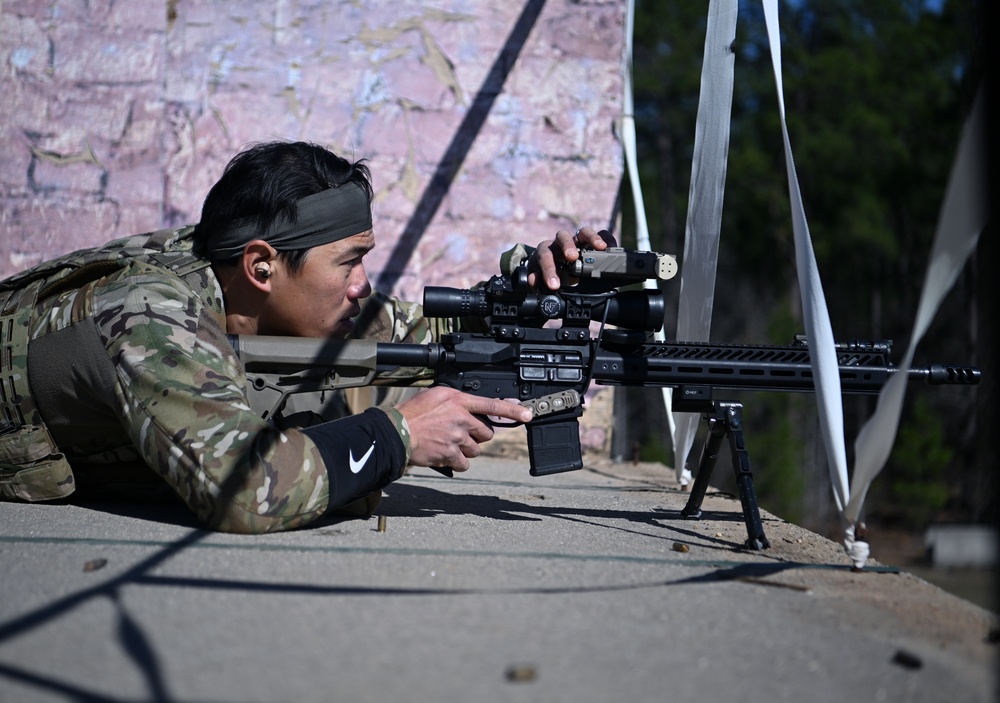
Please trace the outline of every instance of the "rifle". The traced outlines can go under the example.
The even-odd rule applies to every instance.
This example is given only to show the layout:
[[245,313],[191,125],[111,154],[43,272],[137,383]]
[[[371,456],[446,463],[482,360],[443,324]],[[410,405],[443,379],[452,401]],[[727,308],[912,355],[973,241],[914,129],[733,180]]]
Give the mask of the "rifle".
[[[764,550],[769,544],[762,528],[744,436],[741,403],[714,398],[716,390],[813,391],[813,377],[807,340],[800,335],[788,346],[649,341],[648,336],[663,327],[664,295],[657,289],[621,290],[622,286],[653,278],[666,280],[676,273],[676,262],[667,255],[613,248],[602,252],[586,250],[568,272],[581,282],[557,292],[531,290],[523,264],[510,275],[496,275],[478,289],[427,287],[424,293],[424,314],[429,317],[475,317],[486,321],[488,332],[447,334],[435,343],[423,345],[287,337],[231,336],[232,343],[247,372],[251,407],[265,417],[279,417],[289,396],[371,385],[427,385],[430,381],[480,396],[517,400],[534,410],[534,418],[526,425],[531,476],[542,476],[583,468],[578,422],[589,384],[632,386],[674,387],[674,410],[701,413],[710,428],[683,516],[697,520],[723,442],[728,442],[748,536],[746,547]],[[892,342],[855,340],[836,345],[842,392],[876,395],[895,370],[890,361]],[[933,364],[908,371],[908,379],[932,384],[976,385],[982,372],[973,366]]]

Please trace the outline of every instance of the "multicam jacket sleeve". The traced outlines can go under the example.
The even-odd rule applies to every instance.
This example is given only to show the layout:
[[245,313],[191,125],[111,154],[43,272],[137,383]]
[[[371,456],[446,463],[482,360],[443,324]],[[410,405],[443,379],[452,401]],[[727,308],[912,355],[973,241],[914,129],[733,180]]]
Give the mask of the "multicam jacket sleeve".
[[216,529],[239,532],[263,532],[291,528],[311,521],[327,510],[329,498],[327,475],[315,444],[297,430],[277,431],[253,413],[246,403],[244,373],[225,335],[217,312],[202,304],[200,296],[179,279],[136,265],[105,282],[93,295],[94,322],[117,372],[115,391],[123,425],[145,462],[166,480],[199,517]]

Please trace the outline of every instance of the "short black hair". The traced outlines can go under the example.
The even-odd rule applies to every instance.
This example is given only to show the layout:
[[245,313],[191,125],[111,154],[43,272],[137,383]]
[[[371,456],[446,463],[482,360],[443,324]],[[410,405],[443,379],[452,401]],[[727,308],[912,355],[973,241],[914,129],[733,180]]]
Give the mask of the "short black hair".
[[[361,186],[371,204],[373,193],[369,169],[363,160],[352,162],[319,145],[301,141],[293,142],[277,141],[253,144],[236,155],[227,165],[222,176],[209,192],[203,204],[201,219],[194,232],[194,253],[207,258],[213,232],[234,221],[255,219],[261,236],[281,214],[294,224],[297,217],[296,202],[305,197],[352,181]],[[293,271],[299,269],[309,250],[291,250],[282,252],[278,251]],[[224,261],[213,261],[213,263],[236,263],[238,256]]]

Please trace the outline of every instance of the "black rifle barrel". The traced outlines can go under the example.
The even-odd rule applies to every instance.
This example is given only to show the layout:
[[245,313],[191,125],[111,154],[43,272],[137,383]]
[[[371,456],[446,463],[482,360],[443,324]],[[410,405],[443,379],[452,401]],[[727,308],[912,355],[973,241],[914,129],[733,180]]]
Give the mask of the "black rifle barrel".
[[[665,386],[696,385],[735,390],[814,391],[813,373],[807,349],[800,346],[782,347],[751,345],[717,345],[690,343],[649,342],[623,350],[602,348],[591,351],[592,345],[583,345],[586,354],[593,354],[590,379],[598,384],[661,387]],[[530,365],[536,366],[547,351],[564,351],[573,345],[510,342],[502,362],[495,354],[497,346],[490,340],[480,357],[476,348],[481,336],[461,335],[458,342],[462,361],[456,362],[454,352],[443,344],[377,344],[377,367],[383,372],[399,367],[437,368],[446,361],[452,370],[472,375],[489,368],[495,374],[501,365],[511,364],[507,372],[515,378],[521,358],[531,358]],[[838,358],[842,391],[848,393],[876,394],[897,370],[887,361],[885,352],[839,351]],[[908,379],[935,385],[977,385],[982,373],[973,366],[932,364],[909,369]]]
[[[755,358],[751,352],[745,360],[737,354],[727,359],[695,358],[668,355],[643,355],[599,350],[594,361],[593,380],[600,384],[661,386],[700,385],[723,389],[785,391],[814,391],[814,374],[808,358],[770,359]],[[842,393],[877,393],[898,369],[888,364],[846,364],[841,361],[839,371]],[[908,373],[909,380],[926,382],[933,385],[977,385],[981,375],[980,369],[967,366],[933,364],[926,367],[911,368]],[[753,352],[755,348],[749,347],[744,351]]]

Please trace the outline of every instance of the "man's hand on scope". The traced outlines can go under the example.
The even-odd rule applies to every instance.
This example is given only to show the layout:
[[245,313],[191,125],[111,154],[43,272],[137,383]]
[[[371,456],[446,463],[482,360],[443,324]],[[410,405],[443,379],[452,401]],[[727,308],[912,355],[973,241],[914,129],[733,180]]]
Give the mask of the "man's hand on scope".
[[557,290],[564,284],[575,284],[577,279],[568,277],[559,270],[558,263],[563,261],[573,263],[579,259],[579,249],[594,249],[600,251],[617,244],[613,236],[606,230],[597,231],[589,227],[584,227],[574,233],[564,230],[558,231],[554,239],[542,241],[528,261],[528,284],[537,289],[544,280],[546,288]]
[[467,470],[470,464],[469,460],[481,454],[480,444],[489,440],[494,436],[493,426],[487,418],[496,417],[523,423],[530,422],[532,411],[515,403],[497,399],[474,396],[445,386],[438,386],[423,391],[396,406],[405,418],[410,431],[410,463],[418,466],[446,467],[459,471]]

